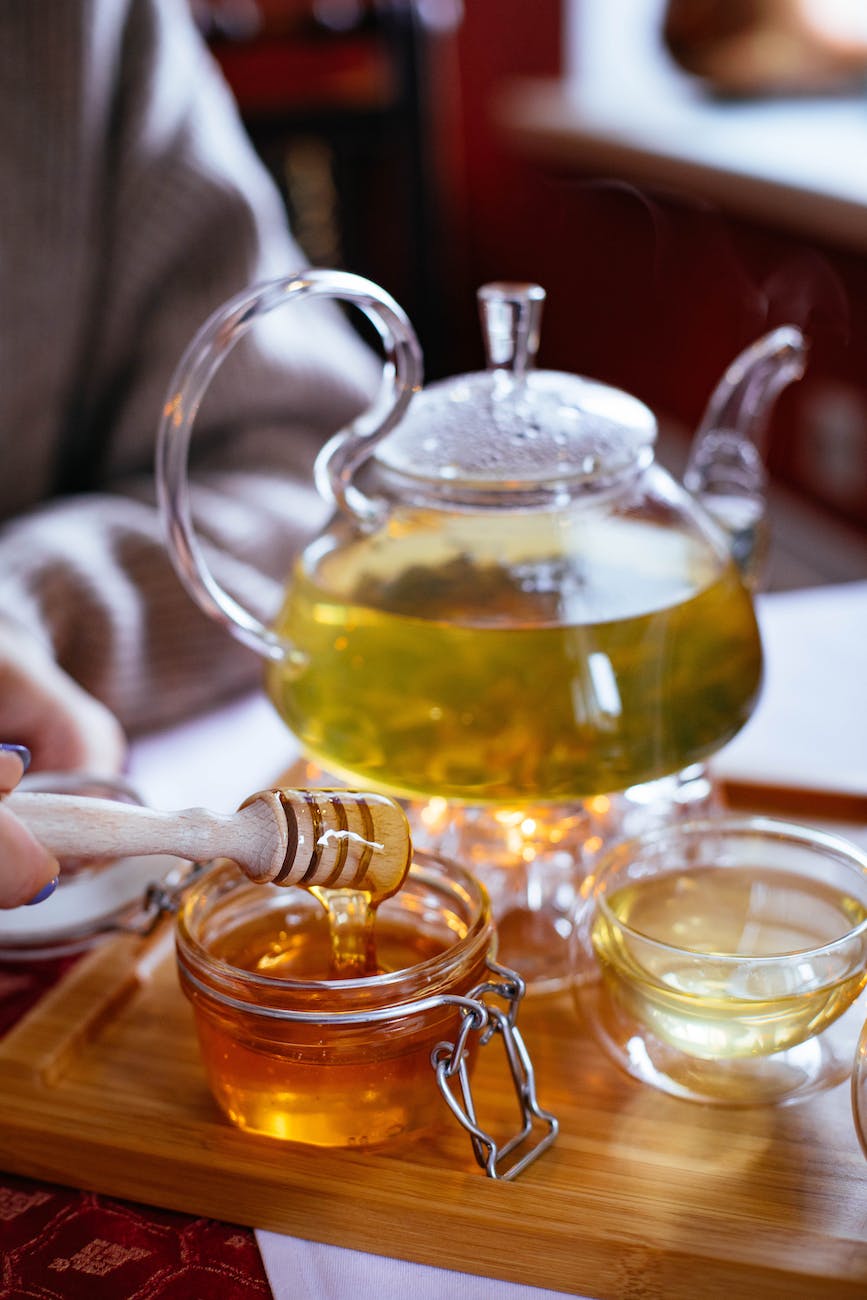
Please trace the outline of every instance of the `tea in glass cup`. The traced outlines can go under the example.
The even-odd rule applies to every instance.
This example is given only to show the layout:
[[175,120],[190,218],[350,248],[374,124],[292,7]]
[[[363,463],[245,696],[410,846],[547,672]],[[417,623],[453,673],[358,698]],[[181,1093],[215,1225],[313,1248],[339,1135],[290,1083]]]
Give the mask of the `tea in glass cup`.
[[841,837],[764,818],[719,817],[659,827],[615,846],[598,861],[579,911],[573,944],[575,999],[593,1033],[615,1060],[634,1077],[683,1098],[735,1105],[790,1102],[842,1081],[851,1070],[857,1028],[848,1013],[867,983],[867,855]]

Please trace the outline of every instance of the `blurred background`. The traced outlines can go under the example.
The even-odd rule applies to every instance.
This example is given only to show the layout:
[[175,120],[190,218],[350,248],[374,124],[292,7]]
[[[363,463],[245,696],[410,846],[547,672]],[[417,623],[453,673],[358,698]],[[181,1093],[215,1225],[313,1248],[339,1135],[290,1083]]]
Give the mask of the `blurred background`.
[[[280,188],[309,264],[342,267],[378,281],[407,309],[422,342],[428,380],[482,366],[475,288],[491,279],[537,280],[547,291],[539,365],[590,375],[633,392],[653,408],[662,425],[661,459],[677,469],[708,397],[730,359],[768,328],[792,321],[812,340],[808,377],[782,395],[768,437],[775,543],[767,586],[782,588],[867,578],[867,19],[858,0],[724,0],[423,0],[189,0],[238,103],[252,139]],[[732,84],[730,67],[751,72],[747,84]]]

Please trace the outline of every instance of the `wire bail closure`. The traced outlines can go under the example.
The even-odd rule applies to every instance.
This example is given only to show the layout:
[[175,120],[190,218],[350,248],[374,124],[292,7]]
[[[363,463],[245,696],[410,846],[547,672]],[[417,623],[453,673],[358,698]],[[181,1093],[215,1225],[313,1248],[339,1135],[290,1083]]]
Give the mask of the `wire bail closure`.
[[[541,1107],[537,1099],[534,1068],[516,1021],[519,1004],[524,995],[526,984],[515,971],[498,965],[489,959],[486,965],[497,981],[479,984],[461,1000],[445,997],[443,1001],[456,1003],[461,1013],[460,1026],[454,1042],[442,1041],[432,1051],[431,1060],[441,1094],[458,1122],[469,1132],[476,1160],[491,1180],[511,1181],[553,1144],[559,1132],[559,1120]],[[467,1065],[467,1044],[472,1033],[479,1033],[479,1048],[486,1046],[497,1035],[502,1039],[523,1123],[519,1131],[502,1144],[479,1126]],[[519,1159],[506,1167],[508,1159],[536,1129],[541,1133]],[[488,996],[496,997],[507,1003],[507,1010],[484,1000]],[[456,1078],[460,1096],[450,1084]]]
[[159,880],[152,881],[145,887],[139,911],[129,920],[124,923],[109,925],[106,930],[137,935],[143,938],[149,937],[165,917],[177,915],[189,886],[206,870],[208,863],[192,863],[180,859],[178,864]]

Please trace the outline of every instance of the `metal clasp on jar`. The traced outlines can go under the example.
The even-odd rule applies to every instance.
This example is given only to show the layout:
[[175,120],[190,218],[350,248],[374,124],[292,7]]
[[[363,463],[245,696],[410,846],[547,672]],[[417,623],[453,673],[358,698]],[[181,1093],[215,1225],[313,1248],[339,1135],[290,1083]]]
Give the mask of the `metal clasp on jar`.
[[[537,1099],[533,1065],[516,1022],[518,1008],[525,991],[524,980],[513,970],[498,965],[489,959],[487,965],[495,980],[478,984],[463,998],[444,997],[442,1001],[456,1004],[461,1014],[460,1026],[454,1042],[442,1041],[433,1049],[431,1059],[440,1091],[453,1114],[470,1135],[475,1157],[489,1178],[511,1181],[553,1144],[559,1132],[559,1123],[555,1116],[541,1107]],[[502,1039],[523,1122],[522,1128],[502,1144],[479,1126],[467,1065],[468,1044],[472,1034],[479,1034],[479,1048],[486,1046],[496,1035]],[[538,1135],[532,1145],[513,1163],[505,1167],[509,1158],[536,1130]],[[495,996],[506,1004],[506,1010],[486,999]],[[457,1090],[450,1085],[457,1079]]]
[[163,918],[177,913],[190,886],[206,869],[209,864],[196,864],[183,860],[179,860],[160,880],[150,882],[146,887],[138,911],[124,922],[107,927],[122,933],[130,933],[145,937],[151,935]]

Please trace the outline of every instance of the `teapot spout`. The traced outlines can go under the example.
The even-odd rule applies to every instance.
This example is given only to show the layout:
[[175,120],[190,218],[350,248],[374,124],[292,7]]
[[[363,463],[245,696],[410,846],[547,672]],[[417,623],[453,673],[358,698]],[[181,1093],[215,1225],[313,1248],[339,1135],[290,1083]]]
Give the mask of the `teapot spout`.
[[765,435],[773,403],[784,388],[804,375],[809,345],[799,328],[789,325],[772,330],[742,352],[728,368],[710,398],[693,443],[684,478],[685,486],[705,507],[729,535],[733,557],[750,587],[756,584],[767,540],[765,495],[767,479],[763,458]]

